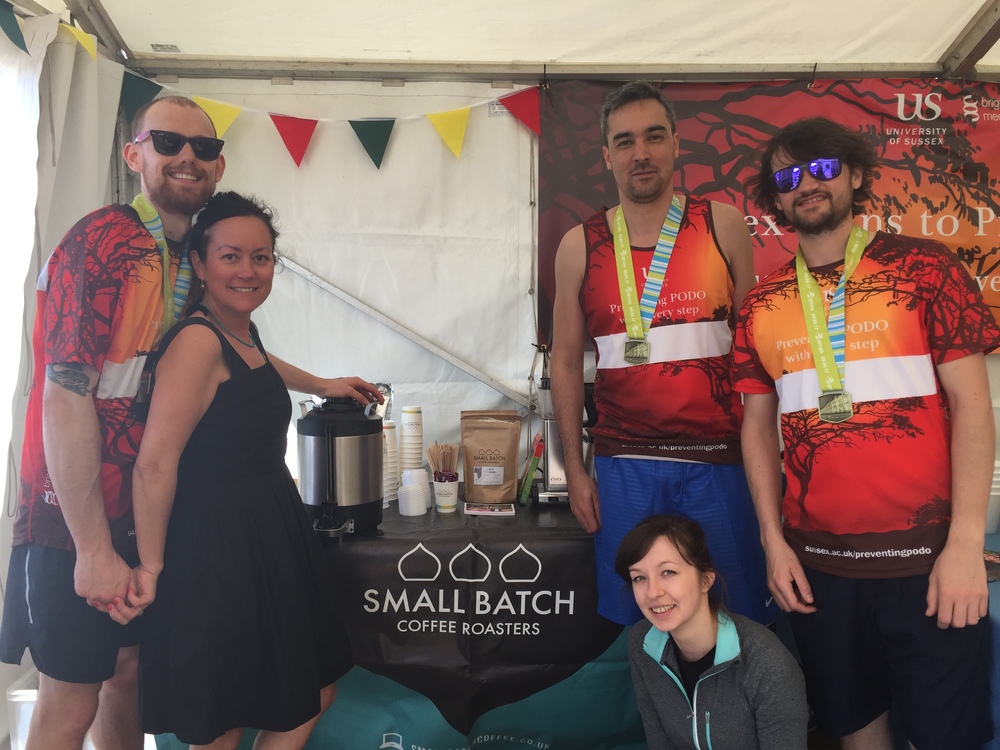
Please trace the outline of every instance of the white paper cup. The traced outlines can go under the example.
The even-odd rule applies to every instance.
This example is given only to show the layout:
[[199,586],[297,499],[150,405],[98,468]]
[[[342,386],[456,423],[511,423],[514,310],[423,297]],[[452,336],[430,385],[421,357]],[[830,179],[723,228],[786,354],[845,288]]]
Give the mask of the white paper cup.
[[427,471],[422,468],[408,468],[402,472],[401,481],[403,485],[428,485],[430,478]]
[[427,509],[425,499],[417,486],[401,486],[398,491],[398,502],[400,514],[404,516],[418,516],[426,514]]
[[417,406],[404,406],[401,411],[401,415],[398,421],[399,433],[401,437],[410,434],[422,434],[422,414],[421,407]]
[[458,498],[458,482],[442,482],[434,481],[434,490],[435,506],[438,513],[452,513],[456,511]]

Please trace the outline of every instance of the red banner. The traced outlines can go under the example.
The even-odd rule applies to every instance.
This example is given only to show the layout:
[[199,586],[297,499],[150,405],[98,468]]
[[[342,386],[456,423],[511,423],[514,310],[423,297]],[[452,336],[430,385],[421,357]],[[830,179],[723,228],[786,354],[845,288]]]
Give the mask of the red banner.
[[[662,88],[676,108],[682,149],[673,183],[680,192],[732,203],[742,210],[754,239],[755,269],[760,277],[791,258],[797,245],[795,233],[777,227],[773,216],[763,215],[744,195],[742,182],[756,170],[759,147],[784,125],[805,117],[824,116],[857,129],[872,142],[881,164],[874,188],[876,198],[858,222],[871,231],[881,230],[940,240],[957,253],[981,288],[987,301],[1000,318],[1000,195],[996,175],[1000,175],[1000,87],[991,83],[956,83],[931,80],[863,80],[722,84],[668,84]],[[539,340],[547,342],[551,331],[551,305],[554,298],[554,256],[562,235],[601,207],[618,204],[617,188],[603,161],[599,125],[600,108],[605,96],[618,85],[600,82],[570,81],[552,83],[542,94],[539,183]]]

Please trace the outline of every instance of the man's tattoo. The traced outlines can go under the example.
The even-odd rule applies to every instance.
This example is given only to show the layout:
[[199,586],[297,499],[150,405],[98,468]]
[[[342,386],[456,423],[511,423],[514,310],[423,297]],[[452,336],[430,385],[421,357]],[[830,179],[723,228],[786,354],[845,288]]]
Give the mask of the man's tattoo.
[[46,375],[49,380],[65,389],[84,397],[88,396],[93,391],[88,374],[84,371],[85,365],[78,363],[57,363],[46,366]]

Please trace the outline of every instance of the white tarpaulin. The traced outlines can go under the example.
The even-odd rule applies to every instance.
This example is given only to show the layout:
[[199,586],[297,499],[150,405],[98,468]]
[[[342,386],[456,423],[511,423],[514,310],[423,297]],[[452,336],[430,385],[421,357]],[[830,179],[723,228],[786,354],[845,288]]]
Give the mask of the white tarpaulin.
[[[488,103],[499,95],[486,83],[418,83],[395,89],[364,82],[298,83],[292,88],[256,81],[181,81],[177,89],[245,108],[225,134],[226,172],[219,188],[255,193],[277,210],[281,234],[277,248],[294,262],[508,388],[526,396],[535,340],[531,288],[533,265],[533,134],[504,110],[491,117]],[[320,375],[358,375],[394,385],[397,405],[423,406],[425,441],[458,442],[461,409],[514,408],[517,404],[493,388],[286,268],[277,278],[271,298],[256,316],[265,344],[280,357]],[[268,112],[321,120],[300,167],[296,167],[268,116]],[[354,133],[347,119],[397,117],[380,170],[376,168]],[[454,156],[424,114],[472,106],[460,159]]]

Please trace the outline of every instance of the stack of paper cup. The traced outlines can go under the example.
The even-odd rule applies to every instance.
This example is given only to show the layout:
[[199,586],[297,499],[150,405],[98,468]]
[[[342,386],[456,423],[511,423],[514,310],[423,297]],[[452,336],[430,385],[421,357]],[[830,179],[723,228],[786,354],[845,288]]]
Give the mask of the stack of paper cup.
[[417,516],[426,514],[427,510],[426,502],[421,488],[417,485],[401,485],[398,489],[398,504],[400,514],[404,516]]
[[389,507],[389,503],[396,500],[399,483],[399,450],[397,445],[396,426],[393,421],[383,421],[383,508]]
[[993,478],[986,518],[985,532],[987,535],[997,533],[1000,522],[1000,458],[995,463]]
[[402,484],[400,490],[404,487],[416,487],[425,503],[425,507],[429,509],[433,506],[430,488],[430,478],[427,471],[421,467],[417,469],[404,469],[402,472]]
[[402,470],[422,467],[424,462],[423,449],[422,416],[421,406],[403,406],[398,426],[399,438],[399,465]]

